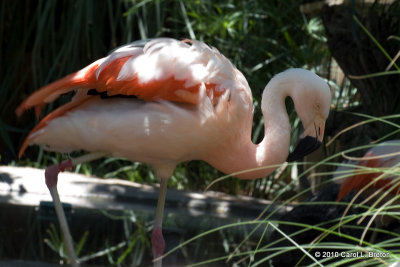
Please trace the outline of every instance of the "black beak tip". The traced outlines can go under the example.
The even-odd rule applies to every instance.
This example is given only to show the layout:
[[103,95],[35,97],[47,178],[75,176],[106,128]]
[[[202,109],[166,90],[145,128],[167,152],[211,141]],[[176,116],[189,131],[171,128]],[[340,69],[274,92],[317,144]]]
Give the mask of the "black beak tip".
[[304,137],[306,138],[301,139],[297,146],[296,147],[293,152],[292,152],[288,155],[287,162],[293,162],[301,159],[305,156],[313,152],[321,146],[321,143],[317,138],[309,136]]

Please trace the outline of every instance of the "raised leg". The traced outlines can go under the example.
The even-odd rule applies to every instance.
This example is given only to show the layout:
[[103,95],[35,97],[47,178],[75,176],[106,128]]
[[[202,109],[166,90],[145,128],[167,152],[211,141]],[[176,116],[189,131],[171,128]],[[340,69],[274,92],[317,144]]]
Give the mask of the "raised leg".
[[154,260],[154,267],[162,267],[162,259],[156,259],[164,253],[165,243],[162,232],[162,226],[163,214],[165,202],[167,188],[168,178],[161,178],[160,185],[159,193],[156,211],[154,224],[152,234],[151,240],[152,244],[152,249]]
[[57,216],[64,238],[66,245],[67,252],[71,263],[71,266],[75,267],[80,266],[74,249],[73,242],[66,219],[65,214],[62,207],[57,188],[58,174],[66,170],[67,169],[71,169],[78,164],[94,160],[102,157],[106,155],[106,153],[99,153],[91,153],[74,159],[70,159],[54,165],[49,166],[45,171],[45,178],[46,184],[49,190],[52,197]]

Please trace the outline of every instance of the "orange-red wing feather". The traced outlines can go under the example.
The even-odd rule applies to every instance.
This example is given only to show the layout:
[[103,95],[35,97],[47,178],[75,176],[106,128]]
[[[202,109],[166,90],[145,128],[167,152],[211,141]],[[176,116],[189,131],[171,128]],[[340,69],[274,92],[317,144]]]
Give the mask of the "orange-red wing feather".
[[[365,186],[372,181],[372,179],[378,176],[378,174],[374,173],[364,173],[360,174],[354,174],[354,175],[347,178],[344,182],[340,188],[338,196],[336,200],[336,201],[340,201],[343,198],[349,193],[353,190],[359,190]],[[374,159],[366,160],[362,159],[358,164],[358,166],[370,167],[372,168],[378,166],[379,162],[378,159]],[[369,157],[373,156],[373,152],[369,152],[363,157]]]
[[75,73],[70,74],[40,89],[32,94],[24,101],[20,105],[16,110],[17,117],[19,116],[27,109],[34,108],[38,117],[40,114],[40,109],[48,103],[53,101],[62,94],[72,91],[78,88],[83,89],[90,89],[95,83],[95,72],[99,64],[94,63],[84,69]]
[[[107,92],[108,96],[119,95],[134,95],[141,99],[148,101],[152,101],[160,99],[170,101],[197,104],[197,95],[202,84],[196,84],[187,88],[185,85],[186,80],[177,80],[172,76],[162,80],[154,80],[144,83],[139,83],[138,78],[133,74],[131,80],[117,80],[118,74],[124,64],[131,57],[129,56],[116,59],[103,68],[98,78],[96,78],[96,72],[100,64],[96,62],[82,70],[69,75],[42,88],[30,95],[16,110],[16,114],[20,116],[24,110],[31,108],[35,108],[37,115],[42,107],[46,104],[53,101],[62,94],[75,90],[84,90],[95,89],[99,92]],[[204,85],[208,96],[220,97],[224,92],[223,90],[217,91],[215,89],[216,84],[206,83]],[[183,91],[186,93],[180,93],[177,91]]]
[[[118,74],[124,64],[130,57],[125,57],[114,60],[102,70],[94,87],[99,92],[107,92],[107,95],[111,96],[116,95],[134,95],[141,99],[148,101],[163,100],[193,104],[197,104],[198,100],[198,93],[202,84],[198,84],[188,87],[185,86],[186,80],[176,80],[173,76],[160,80],[154,80],[144,83],[140,83],[134,74],[130,80],[117,80]],[[222,95],[224,91],[215,91],[215,84],[206,83],[204,85],[206,88],[207,95],[213,95],[214,97],[218,97]],[[176,93],[182,90],[186,93]]]
[[[343,184],[341,185],[340,190],[338,194],[337,201],[339,201],[349,193],[353,190],[359,190],[366,186],[375,178],[382,174],[382,173],[371,172],[371,173],[356,174],[352,176],[347,178]],[[378,167],[380,164],[380,159],[376,158],[377,159],[364,159],[359,162],[358,166],[370,167],[371,168]],[[371,186],[377,188],[382,188],[388,185],[391,182],[387,179],[381,179]],[[374,152],[370,151],[363,157],[365,158],[372,157]]]

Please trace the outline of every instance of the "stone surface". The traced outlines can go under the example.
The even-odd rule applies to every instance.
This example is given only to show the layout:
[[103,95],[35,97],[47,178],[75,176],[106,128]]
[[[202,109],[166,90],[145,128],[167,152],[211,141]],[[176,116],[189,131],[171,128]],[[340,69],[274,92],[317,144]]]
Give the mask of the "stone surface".
[[[154,186],[149,186],[117,179],[102,179],[69,172],[64,172],[59,174],[58,188],[62,202],[68,203],[77,208],[86,208],[116,210],[123,210],[132,209],[136,211],[143,211],[154,212],[158,195],[158,188]],[[270,205],[270,210],[277,208],[268,201],[242,196],[231,196],[226,194],[210,191],[202,193],[196,193],[172,189],[168,189],[166,203],[166,212],[185,213],[194,216],[200,216],[207,215],[221,218],[234,217],[245,219],[254,219]],[[44,170],[25,167],[0,166],[0,203],[30,206],[38,206],[41,201],[52,201],[44,180]],[[287,211],[290,207],[282,208],[281,212]]]

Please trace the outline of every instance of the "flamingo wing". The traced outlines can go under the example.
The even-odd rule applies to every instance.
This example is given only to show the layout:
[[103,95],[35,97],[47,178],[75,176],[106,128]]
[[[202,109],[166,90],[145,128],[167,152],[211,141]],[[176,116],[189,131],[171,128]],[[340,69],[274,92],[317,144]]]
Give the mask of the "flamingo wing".
[[[34,108],[38,117],[42,107],[56,99],[61,95],[73,91],[77,92],[71,102],[55,110],[42,119],[40,123],[31,131],[21,148],[19,153],[21,157],[28,144],[29,136],[40,129],[46,126],[49,121],[63,115],[71,109],[75,109],[91,98],[100,96],[104,98],[116,96],[135,97],[147,101],[154,101],[161,100],[193,104],[198,104],[200,88],[204,88],[212,103],[216,103],[221,95],[232,89],[237,76],[242,76],[240,72],[222,55],[215,49],[197,41],[188,40],[180,41],[168,38],[160,38],[151,40],[137,41],[114,50],[109,56],[98,60],[83,69],[71,74],[40,89],[27,98],[15,111],[19,117],[25,109]],[[240,77],[239,79],[244,88],[248,87],[247,82]]]
[[[370,184],[374,179],[382,174],[382,172],[375,172],[371,171],[365,172],[362,167],[360,170],[362,172],[357,174],[356,171],[353,176],[349,177],[345,180],[341,186],[338,194],[337,201],[339,201],[349,193],[354,190],[360,190]],[[358,166],[363,167],[371,168],[386,167],[390,167],[395,164],[392,162],[396,162],[399,160],[395,157],[373,157],[375,156],[379,156],[379,151],[370,150],[365,154],[363,158],[358,164]],[[384,188],[388,186],[391,182],[391,177],[380,179],[370,186],[373,188]]]
[[205,86],[208,95],[213,98],[222,95],[228,87],[223,85],[225,80],[235,80],[235,69],[232,64],[215,49],[197,41],[186,40],[182,41],[166,38],[160,38],[151,40],[134,42],[114,50],[108,57],[100,59],[81,70],[71,74],[40,89],[27,98],[16,110],[18,117],[26,109],[34,107],[38,113],[44,105],[55,100],[59,96],[70,91],[82,90],[86,92],[90,90],[92,95],[96,92],[101,95],[112,96],[118,95],[135,96],[146,101],[163,100],[197,104],[197,95],[200,87]]

